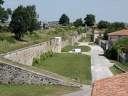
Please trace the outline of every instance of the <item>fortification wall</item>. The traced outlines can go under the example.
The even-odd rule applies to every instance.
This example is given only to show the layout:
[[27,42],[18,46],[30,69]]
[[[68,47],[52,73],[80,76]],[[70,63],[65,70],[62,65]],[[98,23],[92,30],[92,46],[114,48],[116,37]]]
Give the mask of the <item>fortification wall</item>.
[[46,85],[60,85],[69,86],[80,87],[80,85],[78,84],[76,84],[69,82],[61,80],[48,76],[42,74],[29,70],[22,68],[18,67],[20,66],[16,66],[9,64],[8,64],[4,62],[0,62],[0,81],[1,81],[6,84],[31,84]]
[[5,58],[19,63],[32,66],[33,58],[38,57],[40,57],[41,54],[52,50],[54,53],[61,53],[61,48],[62,48],[69,45],[73,45],[74,43],[75,42],[79,40],[82,36],[83,35],[79,35],[75,33],[75,35],[73,36],[69,36],[69,38],[67,40],[63,41],[62,42],[61,37],[56,37],[55,39],[45,42],[31,46],[24,48],[14,51],[6,53],[4,56]]

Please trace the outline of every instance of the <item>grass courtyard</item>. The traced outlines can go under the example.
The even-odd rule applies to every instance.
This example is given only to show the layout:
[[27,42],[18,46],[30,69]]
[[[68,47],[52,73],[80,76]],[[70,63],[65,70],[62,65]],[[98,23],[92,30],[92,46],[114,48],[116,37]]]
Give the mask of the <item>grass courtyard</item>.
[[91,82],[91,71],[90,56],[82,54],[66,54],[68,53],[58,54],[57,53],[53,55],[54,56],[46,59],[47,60],[42,61],[39,63],[35,65],[34,66],[39,68],[53,72],[58,74],[61,75],[74,79],[78,78],[79,79],[81,83],[86,84],[90,84]]

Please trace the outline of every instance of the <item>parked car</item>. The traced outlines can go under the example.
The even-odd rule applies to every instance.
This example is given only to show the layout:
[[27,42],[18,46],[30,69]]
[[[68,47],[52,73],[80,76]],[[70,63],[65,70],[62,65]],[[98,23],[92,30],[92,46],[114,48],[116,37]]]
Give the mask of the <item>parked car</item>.
[[73,49],[70,51],[68,51],[68,53],[72,53],[81,54],[81,49]]

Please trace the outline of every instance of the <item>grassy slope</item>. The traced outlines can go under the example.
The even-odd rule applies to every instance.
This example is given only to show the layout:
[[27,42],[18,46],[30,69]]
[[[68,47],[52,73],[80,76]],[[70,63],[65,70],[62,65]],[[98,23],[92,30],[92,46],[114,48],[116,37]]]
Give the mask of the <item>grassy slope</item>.
[[14,39],[14,34],[11,34],[11,32],[6,32],[0,33],[0,37],[4,37],[11,37],[11,40],[12,38],[15,42],[16,43],[8,42],[7,39],[3,40],[1,40],[1,38],[0,39],[0,53],[4,53],[15,50],[21,48],[35,44],[46,41],[54,39],[56,36],[63,36],[63,39],[65,35],[65,39],[67,35],[74,33],[75,30],[76,32],[77,28],[67,27],[64,28],[59,28],[52,30],[40,30],[34,31],[32,35],[31,36],[28,34],[26,34],[23,36],[22,37],[23,40],[27,42],[24,42],[18,41]]
[[109,68],[114,75],[115,75],[119,74],[124,73],[115,67],[113,66]]
[[10,85],[0,84],[0,96],[58,96],[71,92],[76,91],[81,89],[78,88],[71,87],[57,86],[53,86],[37,85]]
[[90,84],[91,80],[91,74],[90,65],[91,67],[90,60],[90,56],[81,54],[54,54],[54,56],[45,60],[40,63],[34,66],[36,66],[36,67],[44,69],[58,74],[74,79],[76,78],[80,78],[80,82],[83,82],[85,84]]
[[110,60],[111,62],[119,66],[123,69],[127,71],[128,71],[128,66],[126,66],[114,60]]

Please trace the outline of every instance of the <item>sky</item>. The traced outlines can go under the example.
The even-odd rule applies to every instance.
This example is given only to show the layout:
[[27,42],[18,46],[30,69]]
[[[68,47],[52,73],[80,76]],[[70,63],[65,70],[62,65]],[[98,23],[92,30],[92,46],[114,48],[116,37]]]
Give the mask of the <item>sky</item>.
[[13,10],[19,6],[20,5],[26,6],[29,5],[36,5],[36,10],[39,15],[39,20],[44,21],[58,21],[62,14],[66,14],[70,19],[70,22],[74,22],[76,19],[80,18],[84,19],[85,18],[87,14],[91,14],[95,15],[96,22],[98,22],[102,20],[110,22],[123,22],[128,23],[128,0],[4,0],[5,2],[3,6],[6,10],[6,8],[11,8]]

